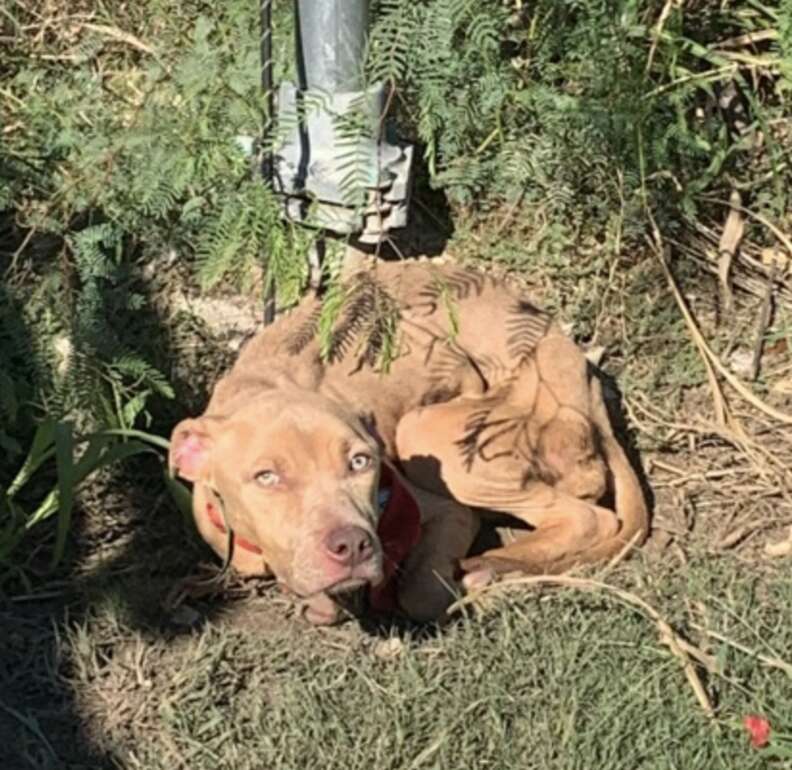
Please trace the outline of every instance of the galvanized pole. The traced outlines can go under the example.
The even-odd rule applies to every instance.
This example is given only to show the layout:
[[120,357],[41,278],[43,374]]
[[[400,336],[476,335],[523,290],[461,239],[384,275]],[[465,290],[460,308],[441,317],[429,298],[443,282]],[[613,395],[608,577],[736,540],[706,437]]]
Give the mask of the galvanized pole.
[[[363,67],[369,18],[369,0],[295,0],[295,30],[299,87],[302,92],[314,91],[329,95],[333,94],[357,92],[363,87]],[[322,289],[322,263],[326,249],[325,232],[321,230],[308,255],[309,267],[309,285],[316,293]],[[314,159],[305,132],[300,136],[303,161],[307,167]]]

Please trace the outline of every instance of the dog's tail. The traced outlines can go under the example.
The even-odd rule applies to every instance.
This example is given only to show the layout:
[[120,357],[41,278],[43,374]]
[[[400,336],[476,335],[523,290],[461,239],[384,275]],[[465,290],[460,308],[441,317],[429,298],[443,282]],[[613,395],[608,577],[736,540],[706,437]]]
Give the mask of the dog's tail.
[[626,549],[639,546],[646,540],[649,532],[649,512],[644,493],[638,478],[624,450],[614,435],[603,397],[601,384],[595,376],[590,383],[591,401],[591,418],[599,434],[604,458],[612,477],[613,485],[614,509],[620,525],[616,534],[586,551],[584,555],[586,562],[596,562],[615,557]]

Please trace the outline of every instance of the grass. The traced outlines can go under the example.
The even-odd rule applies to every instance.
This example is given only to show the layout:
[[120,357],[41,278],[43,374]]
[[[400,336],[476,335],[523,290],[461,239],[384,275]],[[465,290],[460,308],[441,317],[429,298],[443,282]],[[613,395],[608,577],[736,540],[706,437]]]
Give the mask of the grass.
[[[765,713],[776,727],[787,720],[792,684],[789,673],[764,665],[740,647],[776,658],[790,648],[792,633],[784,618],[792,589],[782,570],[759,575],[736,569],[735,559],[697,558],[685,571],[647,556],[609,578],[638,591],[713,659],[712,671],[701,673],[718,717],[706,718],[687,683],[678,659],[659,643],[654,623],[641,613],[601,593],[513,589],[434,635],[406,634],[384,638],[352,626],[320,631],[285,619],[273,593],[243,601],[199,629],[176,637],[135,629],[112,600],[94,606],[79,621],[62,618],[56,631],[37,628],[55,652],[56,662],[38,662],[39,687],[70,691],[86,732],[103,758],[128,768],[369,768],[469,767],[582,768],[768,767],[762,754],[749,746],[739,722],[745,713]],[[16,715],[16,759],[5,757],[3,767],[59,767],[96,766],[69,764],[64,746],[44,737],[59,714],[40,710],[30,726],[31,711],[21,708]]]
[[[374,628],[353,621],[334,629],[311,629],[295,616],[291,603],[268,584],[232,582],[214,595],[192,594],[174,608],[174,588],[197,574],[197,563],[212,559],[153,480],[160,470],[155,462],[142,460],[119,477],[105,477],[81,494],[66,565],[0,603],[0,673],[0,766],[7,770],[135,768],[387,768],[757,768],[789,766],[750,746],[740,719],[751,712],[766,715],[777,732],[789,732],[792,685],[789,560],[767,555],[765,545],[783,540],[792,514],[785,473],[771,466],[758,469],[756,455],[718,433],[702,366],[658,271],[647,258],[613,271],[607,252],[593,250],[587,255],[561,254],[554,263],[521,264],[519,272],[545,294],[578,339],[607,346],[606,367],[621,383],[632,438],[639,450],[655,495],[653,536],[646,547],[613,570],[591,573],[648,603],[693,651],[692,663],[715,715],[709,719],[691,686],[681,658],[666,645],[654,619],[609,592],[513,586],[487,593],[447,627],[431,631]],[[773,450],[776,463],[789,465],[790,430],[729,395],[733,410],[750,437]],[[229,354],[184,312],[173,333],[185,350],[177,366],[213,368]],[[732,327],[717,326],[701,275],[681,273],[684,295],[694,297],[697,319],[716,351],[728,350]],[[486,228],[469,237],[463,230],[449,248],[460,259],[470,258],[490,243]],[[773,395],[772,383],[784,377],[784,360],[765,358],[766,399],[786,410],[789,397]],[[738,293],[735,328],[750,328],[756,300]],[[516,235],[507,235],[489,253],[495,257],[517,254]],[[731,343],[751,347],[749,338]]]
[[[691,687],[680,658],[664,642],[653,619],[610,592],[510,585],[485,594],[445,629],[379,629],[354,622],[332,629],[312,629],[295,617],[290,602],[268,584],[232,582],[214,596],[193,595],[174,609],[168,597],[209,555],[150,481],[157,468],[145,463],[124,478],[107,479],[81,500],[82,509],[65,573],[0,606],[0,624],[12,631],[0,639],[0,766],[9,770],[57,768],[307,768],[644,768],[759,768],[788,766],[751,747],[740,719],[751,712],[766,715],[776,731],[788,731],[792,686],[792,630],[787,619],[792,596],[787,559],[768,557],[763,546],[782,539],[791,514],[779,474],[763,479],[749,457],[694,422],[712,412],[706,385],[679,387],[680,378],[657,376],[656,368],[687,359],[675,335],[659,340],[657,328],[645,338],[665,354],[633,361],[626,404],[655,496],[654,535],[633,559],[592,575],[643,599],[684,640],[715,717],[709,719]],[[788,430],[739,411],[751,433],[783,452],[790,446]],[[603,329],[619,325],[613,312]]]

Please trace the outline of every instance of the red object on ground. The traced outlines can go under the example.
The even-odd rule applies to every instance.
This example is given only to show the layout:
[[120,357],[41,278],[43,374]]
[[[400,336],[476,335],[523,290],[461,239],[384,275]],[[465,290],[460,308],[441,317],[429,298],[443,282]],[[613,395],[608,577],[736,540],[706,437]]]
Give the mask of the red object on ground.
[[767,745],[770,736],[771,728],[769,721],[764,717],[757,715],[746,715],[743,720],[743,724],[750,734],[751,744],[754,748],[761,748]]

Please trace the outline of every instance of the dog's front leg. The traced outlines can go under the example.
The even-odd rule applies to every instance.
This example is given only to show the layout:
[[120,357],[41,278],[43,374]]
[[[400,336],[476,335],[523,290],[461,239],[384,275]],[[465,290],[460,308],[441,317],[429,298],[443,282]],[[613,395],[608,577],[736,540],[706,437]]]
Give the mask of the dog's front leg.
[[412,619],[419,622],[429,622],[439,620],[449,606],[457,597],[460,590],[459,573],[459,563],[467,554],[478,532],[480,523],[478,517],[471,509],[456,502],[419,489],[413,488],[422,516],[422,528],[421,539],[405,561],[399,581],[398,600],[403,611]]

